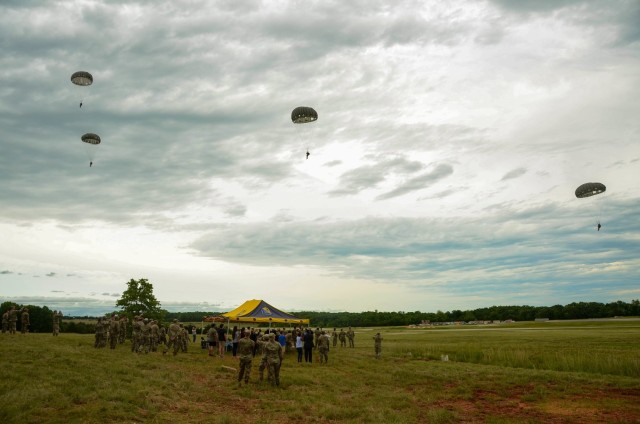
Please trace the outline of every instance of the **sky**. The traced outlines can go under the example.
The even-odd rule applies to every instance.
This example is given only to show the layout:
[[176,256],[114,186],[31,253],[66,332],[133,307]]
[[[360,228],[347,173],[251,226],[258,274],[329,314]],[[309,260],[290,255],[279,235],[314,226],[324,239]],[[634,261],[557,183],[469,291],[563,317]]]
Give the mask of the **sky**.
[[[629,301],[640,298],[640,7],[639,1],[508,0],[394,1],[82,0],[3,0],[0,11],[0,300],[60,309],[68,316],[111,312],[130,279],[148,278],[162,307],[170,311],[229,311],[249,299],[263,299],[284,311],[443,311],[503,305],[547,306],[577,302]],[[574,190],[586,181],[606,184],[606,193],[578,200]],[[290,112],[297,106],[314,107],[318,121],[293,125]],[[70,83],[75,71],[90,71],[95,81],[86,88]],[[90,146],[80,140],[86,132],[100,135],[101,145]]]

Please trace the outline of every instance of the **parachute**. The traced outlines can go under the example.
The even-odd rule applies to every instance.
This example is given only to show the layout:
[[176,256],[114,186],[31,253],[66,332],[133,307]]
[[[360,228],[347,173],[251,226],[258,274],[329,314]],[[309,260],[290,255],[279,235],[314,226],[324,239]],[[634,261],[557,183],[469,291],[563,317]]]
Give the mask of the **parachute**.
[[576,189],[575,194],[577,198],[583,198],[590,197],[602,193],[606,191],[606,187],[604,184],[596,182],[590,182],[581,185]]
[[[93,81],[93,76],[89,72],[83,71],[79,71],[72,74],[71,78],[71,82],[75,85],[82,87],[88,86],[92,85]],[[83,104],[82,98],[79,103],[79,107],[82,108]]]
[[76,85],[83,86],[88,86],[92,84],[93,83],[93,79],[92,75],[88,72],[84,71],[79,71],[74,73],[73,73],[71,77],[71,82]]
[[[603,184],[598,182],[590,182],[581,185],[575,190],[575,194],[577,198],[588,198],[605,192],[607,187]],[[599,216],[596,216],[596,227],[599,232],[601,225]],[[600,214],[600,208],[598,208],[598,215]]]
[[92,133],[87,133],[82,135],[81,139],[85,147],[85,151],[90,162],[90,167],[92,166],[95,156],[96,150],[101,141],[100,137],[96,134]]
[[[313,108],[304,106],[300,106],[295,108],[291,113],[291,119],[294,124],[306,124],[314,122],[318,119],[318,114]],[[309,156],[309,143],[310,133],[309,129],[305,125],[304,130],[302,127],[298,127],[298,136],[302,143],[306,145],[306,156],[307,160]]]

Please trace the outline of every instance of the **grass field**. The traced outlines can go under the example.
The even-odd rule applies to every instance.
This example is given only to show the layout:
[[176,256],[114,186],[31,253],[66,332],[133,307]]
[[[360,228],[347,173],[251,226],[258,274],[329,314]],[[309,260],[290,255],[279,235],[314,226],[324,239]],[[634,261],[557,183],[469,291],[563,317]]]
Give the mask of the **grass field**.
[[[93,348],[93,336],[62,333],[57,339],[48,334],[0,335],[0,423],[103,423],[107,422],[238,423],[268,422],[287,423],[325,422],[348,423],[455,423],[459,422],[498,423],[640,423],[640,321],[518,323],[496,326],[429,328],[356,328],[356,348],[332,348],[328,365],[297,363],[294,354],[288,354],[282,367],[280,388],[257,383],[257,359],[249,386],[237,387],[236,374],[222,367],[236,367],[237,361],[229,354],[223,359],[210,357],[199,346],[191,345],[188,353],[164,356],[159,353],[131,354],[129,342],[114,350]],[[379,330],[384,337],[382,360],[374,359],[372,337]]]

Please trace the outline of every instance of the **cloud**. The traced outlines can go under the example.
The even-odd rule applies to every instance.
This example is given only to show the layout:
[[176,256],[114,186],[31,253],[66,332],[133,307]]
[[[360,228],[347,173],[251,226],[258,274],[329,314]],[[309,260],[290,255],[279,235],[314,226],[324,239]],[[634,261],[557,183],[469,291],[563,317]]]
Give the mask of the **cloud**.
[[54,272],[50,272],[45,275],[48,277],[52,277],[56,276],[56,273]]
[[446,164],[440,164],[432,171],[412,178],[407,181],[392,191],[382,194],[377,197],[378,200],[383,200],[388,199],[406,194],[415,191],[427,189],[432,185],[452,174],[453,174],[453,166]]
[[12,273],[14,272],[7,270],[2,270],[4,271],[0,271],[0,275],[14,274]]
[[525,168],[520,167],[512,170],[506,173],[501,179],[501,181],[507,181],[505,180],[515,179],[527,173],[527,169]]

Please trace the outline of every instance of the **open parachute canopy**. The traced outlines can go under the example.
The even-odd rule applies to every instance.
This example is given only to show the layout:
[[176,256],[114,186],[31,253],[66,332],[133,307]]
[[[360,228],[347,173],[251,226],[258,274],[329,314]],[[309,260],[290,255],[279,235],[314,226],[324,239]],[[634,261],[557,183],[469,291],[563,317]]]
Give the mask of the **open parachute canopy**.
[[602,193],[606,191],[606,187],[604,184],[597,182],[590,182],[581,185],[576,189],[575,194],[577,198],[584,198],[588,197]]
[[76,85],[83,86],[88,86],[92,84],[93,83],[93,79],[92,75],[88,72],[84,71],[79,71],[74,73],[73,73],[71,77],[71,82]]
[[312,122],[318,120],[318,114],[314,109],[310,107],[301,106],[294,109],[291,114],[291,119],[294,124],[299,124]]
[[83,135],[82,134],[81,140],[85,143],[95,145],[97,145],[101,143],[101,141],[100,137],[96,134],[91,133],[87,133]]

